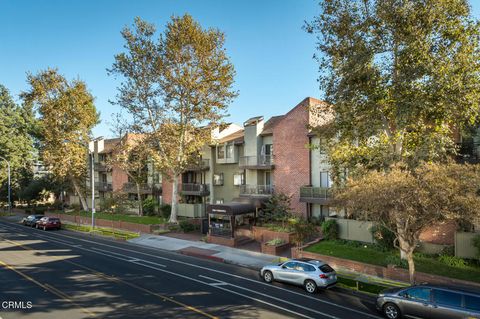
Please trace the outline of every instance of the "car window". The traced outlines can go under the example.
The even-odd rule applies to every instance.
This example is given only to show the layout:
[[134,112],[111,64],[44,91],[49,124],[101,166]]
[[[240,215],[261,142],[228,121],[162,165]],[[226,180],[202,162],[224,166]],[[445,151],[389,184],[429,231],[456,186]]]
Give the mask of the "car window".
[[314,266],[308,264],[304,264],[304,271],[310,272],[314,272],[316,270]]
[[434,300],[436,304],[441,305],[448,306],[461,307],[462,298],[461,294],[449,291],[435,289],[434,292]]
[[327,273],[334,272],[334,269],[330,266],[327,264],[323,264],[325,265],[319,266],[319,268],[323,273]]
[[292,270],[296,268],[297,263],[295,262],[288,262],[286,263],[281,267]]
[[411,288],[406,290],[400,294],[401,296],[409,299],[425,301],[430,301],[431,288],[417,287],[415,288]]
[[464,295],[465,307],[468,309],[473,310],[480,311],[480,297],[473,296],[469,295]]

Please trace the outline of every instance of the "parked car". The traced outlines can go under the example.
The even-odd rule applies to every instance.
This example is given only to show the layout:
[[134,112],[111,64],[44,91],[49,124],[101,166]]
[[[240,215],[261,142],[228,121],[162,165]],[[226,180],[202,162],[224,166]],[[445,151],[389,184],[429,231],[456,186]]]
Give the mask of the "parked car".
[[45,230],[50,229],[61,229],[61,223],[59,218],[49,217],[42,217],[41,219],[36,222],[36,228]]
[[45,216],[43,215],[30,215],[22,219],[21,223],[24,225],[28,226],[33,227],[35,226],[37,221]]
[[378,295],[376,306],[387,318],[392,319],[403,318],[404,316],[413,317],[442,319],[471,318],[480,318],[480,291],[473,291],[446,286],[434,285],[417,285],[404,288],[394,288],[385,290]]
[[308,293],[315,293],[318,288],[329,288],[333,286],[337,283],[337,276],[334,269],[324,262],[318,260],[308,259],[292,259],[285,262],[277,264],[264,266],[260,271],[260,275],[265,282],[279,281],[289,283],[296,285],[303,286]]

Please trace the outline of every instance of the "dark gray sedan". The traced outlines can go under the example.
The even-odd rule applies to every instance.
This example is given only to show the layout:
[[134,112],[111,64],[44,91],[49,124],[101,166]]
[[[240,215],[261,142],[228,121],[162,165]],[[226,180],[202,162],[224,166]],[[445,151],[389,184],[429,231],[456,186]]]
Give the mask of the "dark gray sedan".
[[406,317],[446,319],[451,319],[480,318],[480,292],[445,286],[435,285],[418,285],[405,288],[397,288],[387,289],[378,295],[376,306],[378,310],[382,311],[385,316],[390,319],[396,319]]
[[36,226],[36,222],[45,216],[43,215],[30,215],[22,219],[22,224],[27,226],[34,227]]

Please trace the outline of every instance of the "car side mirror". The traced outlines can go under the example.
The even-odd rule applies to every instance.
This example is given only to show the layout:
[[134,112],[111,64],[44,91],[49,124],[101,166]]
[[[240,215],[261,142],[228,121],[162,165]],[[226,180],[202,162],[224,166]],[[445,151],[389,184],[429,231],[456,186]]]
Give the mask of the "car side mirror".
[[283,264],[281,268],[283,269],[285,269],[288,268],[284,265]]

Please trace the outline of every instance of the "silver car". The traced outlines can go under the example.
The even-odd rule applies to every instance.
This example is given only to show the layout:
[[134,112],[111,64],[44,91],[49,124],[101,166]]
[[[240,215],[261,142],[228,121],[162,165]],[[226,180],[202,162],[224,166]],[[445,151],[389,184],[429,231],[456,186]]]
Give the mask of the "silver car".
[[319,260],[305,259],[293,259],[279,264],[264,266],[260,271],[260,275],[265,282],[279,281],[293,284],[303,286],[308,293],[315,293],[318,288],[329,288],[333,286],[337,283],[337,276],[335,271],[327,264]]
[[407,317],[445,319],[468,318],[480,318],[480,292],[478,292],[463,289],[437,285],[418,285],[405,288],[394,288],[385,290],[378,295],[376,306],[378,310],[382,311],[385,316],[390,319],[395,319]]

